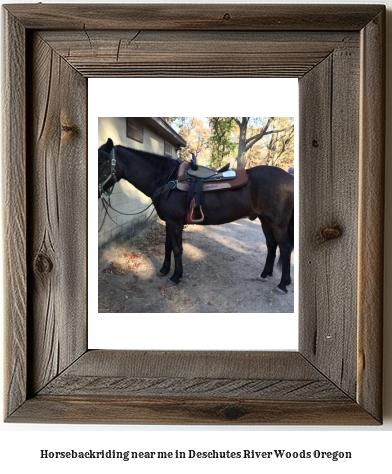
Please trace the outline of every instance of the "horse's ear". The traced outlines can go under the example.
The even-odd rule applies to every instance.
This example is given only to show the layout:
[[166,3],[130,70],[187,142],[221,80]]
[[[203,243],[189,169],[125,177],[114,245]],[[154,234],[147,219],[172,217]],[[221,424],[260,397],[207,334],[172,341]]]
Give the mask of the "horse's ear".
[[108,138],[107,142],[98,149],[107,153],[110,153],[114,146],[113,142],[111,138]]

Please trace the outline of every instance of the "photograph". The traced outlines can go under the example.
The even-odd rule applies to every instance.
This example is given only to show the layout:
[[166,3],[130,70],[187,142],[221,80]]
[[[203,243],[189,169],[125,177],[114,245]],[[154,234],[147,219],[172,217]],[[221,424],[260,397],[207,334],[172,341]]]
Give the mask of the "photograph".
[[98,227],[99,265],[98,312],[108,313],[294,313],[294,117],[98,117],[98,178],[99,195]]
[[389,31],[391,0],[386,4],[337,4],[145,4],[17,3],[3,6],[2,196],[4,272],[3,309],[4,320],[3,417],[4,458],[40,472],[86,470],[87,464],[106,471],[110,461],[141,471],[164,470],[186,472],[243,470],[250,473],[273,467],[350,470],[388,458],[384,444],[391,429],[391,324],[390,185],[390,93]]

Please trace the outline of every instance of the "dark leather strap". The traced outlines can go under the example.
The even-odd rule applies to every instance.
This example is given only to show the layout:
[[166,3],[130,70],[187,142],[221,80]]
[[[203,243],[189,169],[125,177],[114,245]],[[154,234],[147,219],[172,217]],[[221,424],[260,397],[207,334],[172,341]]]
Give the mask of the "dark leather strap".
[[195,209],[199,209],[201,207],[200,206],[204,204],[203,187],[203,181],[200,179],[198,179],[196,183],[196,192]]
[[186,210],[189,211],[190,209],[191,202],[195,193],[196,188],[196,184],[197,180],[196,178],[191,177],[188,191],[187,200],[187,206]]

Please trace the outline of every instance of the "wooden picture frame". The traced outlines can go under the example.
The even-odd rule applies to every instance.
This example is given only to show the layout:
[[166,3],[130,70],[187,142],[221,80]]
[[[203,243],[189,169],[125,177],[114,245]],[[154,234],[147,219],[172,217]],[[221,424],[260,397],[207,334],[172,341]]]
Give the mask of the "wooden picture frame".
[[[5,256],[6,393],[5,418],[8,422],[80,423],[219,424],[300,424],[367,425],[382,423],[382,328],[384,133],[385,97],[385,6],[373,5],[78,5],[5,5],[3,9],[4,35],[3,171]],[[299,298],[299,352],[187,352],[87,350],[87,77],[138,77],[298,77],[300,93],[300,185]]]

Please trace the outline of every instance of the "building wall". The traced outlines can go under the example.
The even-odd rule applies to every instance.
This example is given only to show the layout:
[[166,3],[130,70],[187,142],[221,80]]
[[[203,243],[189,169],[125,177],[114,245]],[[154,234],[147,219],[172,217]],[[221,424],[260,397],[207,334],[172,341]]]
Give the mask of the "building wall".
[[[115,118],[107,117],[101,117],[98,121],[98,146],[100,146],[106,142],[107,138],[111,137],[115,145],[123,145],[132,148],[154,153],[161,155],[164,155],[164,140],[153,132],[147,128],[144,128],[144,138],[143,143],[128,138],[126,134],[126,118],[122,117]],[[173,158],[177,158],[175,147],[172,147],[172,154]]]
[[[127,137],[126,132],[126,118],[122,117],[103,117],[98,119],[98,147],[105,143],[109,137],[112,139],[115,145],[121,145],[162,155],[164,155],[164,140],[149,129],[144,128],[144,134],[143,143],[140,143]],[[127,239],[135,235],[144,227],[147,218],[152,211],[152,207],[142,214],[135,216],[126,216],[109,209],[109,215],[105,217],[105,213],[100,200],[99,201],[98,225],[103,227],[99,233],[98,242],[99,248],[104,246],[115,240]],[[117,210],[124,213],[135,213],[144,209],[151,203],[150,199],[139,191],[126,181],[120,180],[115,186],[111,199],[112,206]],[[175,147],[172,147],[173,153],[173,158],[176,158],[176,152]],[[154,210],[154,214],[150,219],[156,219],[156,215]]]

